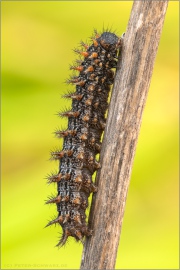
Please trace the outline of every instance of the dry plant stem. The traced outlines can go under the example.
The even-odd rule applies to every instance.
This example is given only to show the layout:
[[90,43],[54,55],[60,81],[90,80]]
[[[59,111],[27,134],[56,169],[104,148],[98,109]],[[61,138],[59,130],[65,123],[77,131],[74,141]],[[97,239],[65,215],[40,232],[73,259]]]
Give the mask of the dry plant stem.
[[111,99],[106,127],[100,159],[102,167],[98,173],[96,182],[98,186],[99,192],[93,196],[93,199],[90,214],[90,228],[93,229],[93,236],[87,239],[84,247],[81,265],[81,269],[114,269],[115,265],[124,211],[131,172],[138,136],[140,128],[142,115],[146,100],[152,74],[154,62],[157,51],[164,20],[168,4],[168,1],[153,1],[134,1],[129,22],[123,43],[119,60],[114,87]]

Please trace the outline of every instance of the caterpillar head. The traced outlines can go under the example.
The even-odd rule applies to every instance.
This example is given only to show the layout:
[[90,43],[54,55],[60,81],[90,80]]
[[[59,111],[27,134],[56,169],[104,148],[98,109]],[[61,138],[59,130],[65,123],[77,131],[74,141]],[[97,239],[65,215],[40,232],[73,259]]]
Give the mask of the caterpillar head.
[[118,48],[120,45],[120,39],[113,33],[108,32],[104,32],[98,39],[98,40],[100,44],[104,49],[108,51],[108,50],[112,50]]

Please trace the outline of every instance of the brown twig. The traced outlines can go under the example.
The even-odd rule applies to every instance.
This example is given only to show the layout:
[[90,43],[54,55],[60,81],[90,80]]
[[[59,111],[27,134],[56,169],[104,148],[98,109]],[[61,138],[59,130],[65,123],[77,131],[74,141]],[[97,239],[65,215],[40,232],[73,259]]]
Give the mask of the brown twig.
[[110,104],[106,128],[102,148],[100,161],[102,166],[101,170],[98,172],[96,182],[99,191],[93,197],[89,220],[90,220],[90,226],[93,230],[93,236],[87,239],[84,248],[81,265],[81,269],[114,269],[122,224],[127,194],[134,156],[140,128],[142,115],[146,100],[154,65],[155,58],[157,51],[164,20],[168,4],[168,1],[151,1],[134,1],[129,22],[123,43],[119,59],[115,82]]

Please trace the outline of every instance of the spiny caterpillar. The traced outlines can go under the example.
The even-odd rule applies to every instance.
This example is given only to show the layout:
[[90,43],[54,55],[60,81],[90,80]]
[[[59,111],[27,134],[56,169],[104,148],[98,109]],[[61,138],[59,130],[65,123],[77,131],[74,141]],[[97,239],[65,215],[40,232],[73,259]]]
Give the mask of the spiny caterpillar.
[[57,182],[58,196],[48,199],[47,204],[56,203],[58,214],[57,218],[49,222],[46,227],[57,223],[61,225],[63,231],[62,236],[57,246],[63,246],[70,235],[77,240],[83,242],[83,237],[92,235],[92,230],[87,225],[85,212],[88,205],[88,198],[91,192],[97,192],[97,188],[92,181],[92,176],[95,171],[101,167],[95,156],[100,153],[101,147],[101,136],[106,124],[105,114],[108,106],[108,98],[110,87],[113,83],[114,79],[114,72],[110,69],[116,68],[118,51],[120,47],[121,39],[113,33],[107,31],[99,35],[95,30],[95,35],[92,39],[92,46],[81,42],[81,46],[86,50],[75,50],[75,52],[85,58],[81,60],[77,60],[77,65],[69,67],[72,70],[78,71],[80,75],[71,77],[67,83],[76,85],[76,89],[74,93],[69,93],[64,97],[72,99],[72,109],[68,111],[59,114],[59,116],[64,116],[68,118],[68,128],[65,130],[56,130],[55,135],[59,138],[64,138],[62,151],[54,151],[51,153],[52,159],[59,160],[59,173],[48,176],[48,183]]

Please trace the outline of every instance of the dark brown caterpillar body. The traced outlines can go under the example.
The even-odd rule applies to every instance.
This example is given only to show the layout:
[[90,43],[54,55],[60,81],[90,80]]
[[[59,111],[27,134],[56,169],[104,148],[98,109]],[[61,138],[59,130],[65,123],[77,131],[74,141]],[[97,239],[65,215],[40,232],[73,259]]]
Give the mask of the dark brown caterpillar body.
[[76,84],[76,92],[64,96],[72,99],[72,110],[59,114],[68,117],[68,129],[63,131],[58,130],[55,132],[56,136],[64,138],[63,149],[59,151],[52,152],[52,158],[60,161],[59,173],[48,177],[49,183],[57,181],[58,191],[57,197],[49,199],[46,203],[56,203],[58,212],[58,217],[54,220],[48,223],[47,226],[58,223],[62,226],[63,233],[58,245],[64,245],[68,237],[71,236],[78,240],[82,241],[84,237],[92,235],[92,231],[88,227],[86,221],[86,216],[85,211],[88,206],[88,198],[91,192],[96,192],[97,188],[92,181],[92,175],[100,166],[99,162],[95,159],[96,154],[100,153],[101,145],[101,136],[104,129],[106,120],[105,115],[108,105],[107,101],[110,89],[110,85],[114,82],[114,72],[110,69],[116,68],[118,49],[120,45],[120,39],[114,33],[106,32],[99,35],[95,31],[95,37],[92,38],[93,44],[89,46],[82,42],[81,44],[85,49],[85,51],[75,50],[76,53],[84,56],[84,60],[80,60],[77,66],[71,66],[71,69],[79,71],[79,75],[68,80],[68,83]]

